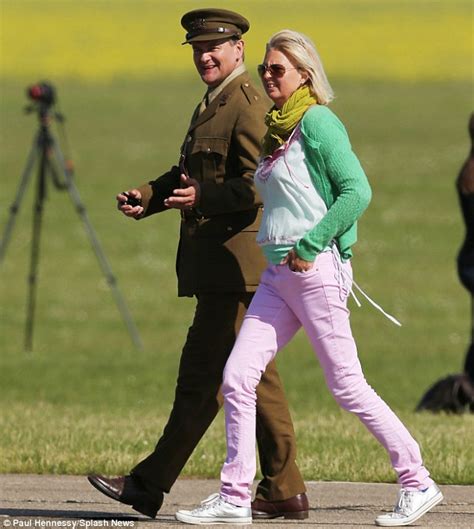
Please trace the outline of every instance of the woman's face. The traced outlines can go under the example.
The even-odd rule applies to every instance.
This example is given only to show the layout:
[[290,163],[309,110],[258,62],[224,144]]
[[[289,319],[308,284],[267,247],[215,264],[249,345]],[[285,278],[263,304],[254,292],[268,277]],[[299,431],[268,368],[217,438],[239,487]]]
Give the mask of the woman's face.
[[[293,93],[297,89],[306,81],[308,77],[306,73],[299,70],[296,67],[284,53],[274,49],[269,49],[265,55],[263,65],[259,66],[259,71],[262,81],[263,86],[267,94],[272,100],[277,108],[281,108],[283,105]],[[273,69],[269,69],[273,65]]]

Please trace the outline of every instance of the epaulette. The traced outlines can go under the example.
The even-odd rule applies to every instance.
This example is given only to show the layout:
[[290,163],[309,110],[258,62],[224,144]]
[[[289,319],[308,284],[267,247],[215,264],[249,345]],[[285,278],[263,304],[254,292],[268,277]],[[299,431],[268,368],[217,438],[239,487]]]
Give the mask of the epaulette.
[[261,98],[261,96],[255,88],[248,82],[245,82],[241,84],[241,88],[245,96],[249,103],[249,104],[253,104]]

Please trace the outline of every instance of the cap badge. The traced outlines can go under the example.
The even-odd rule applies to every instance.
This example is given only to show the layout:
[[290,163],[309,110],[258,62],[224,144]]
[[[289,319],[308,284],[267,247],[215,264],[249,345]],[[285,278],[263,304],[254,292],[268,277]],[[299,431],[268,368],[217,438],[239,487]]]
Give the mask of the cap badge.
[[198,18],[200,19],[193,20],[189,25],[192,31],[196,31],[201,30],[206,28],[206,20],[202,18]]

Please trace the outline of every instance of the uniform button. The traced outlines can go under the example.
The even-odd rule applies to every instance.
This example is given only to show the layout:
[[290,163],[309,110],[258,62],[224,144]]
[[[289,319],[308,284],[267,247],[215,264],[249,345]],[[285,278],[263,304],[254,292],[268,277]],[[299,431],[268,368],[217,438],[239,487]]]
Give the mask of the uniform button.
[[245,87],[249,87],[249,83],[245,83],[244,85]]
[[188,135],[186,139],[187,142],[190,142],[192,140],[192,136],[190,135]]
[[208,154],[210,151],[211,153],[211,149],[209,146],[207,149]]
[[227,231],[232,231],[232,227],[231,226],[227,226]]

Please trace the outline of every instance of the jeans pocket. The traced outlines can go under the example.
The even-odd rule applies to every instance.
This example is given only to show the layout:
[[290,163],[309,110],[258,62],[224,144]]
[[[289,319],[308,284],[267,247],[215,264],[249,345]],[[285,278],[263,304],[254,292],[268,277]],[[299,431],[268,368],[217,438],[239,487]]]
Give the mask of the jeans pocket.
[[305,271],[294,271],[290,269],[288,265],[285,265],[292,275],[304,277],[309,276],[317,272],[319,269],[315,262],[313,262],[313,265],[309,270]]

